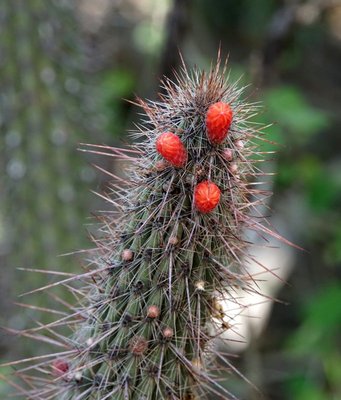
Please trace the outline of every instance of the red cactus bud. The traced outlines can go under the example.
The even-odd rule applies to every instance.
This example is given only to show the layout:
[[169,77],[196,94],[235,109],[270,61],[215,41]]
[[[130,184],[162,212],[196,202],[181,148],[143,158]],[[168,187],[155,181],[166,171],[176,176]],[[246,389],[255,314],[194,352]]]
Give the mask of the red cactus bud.
[[163,132],[157,139],[156,144],[156,148],[159,153],[171,164],[176,167],[183,167],[187,160],[187,152],[184,146],[179,137],[171,132]]
[[52,364],[52,374],[57,377],[63,376],[65,374],[69,371],[69,366],[68,362],[62,359],[56,359],[58,360],[54,360]]
[[208,109],[206,116],[206,124],[207,132],[209,139],[212,144],[219,144],[223,142],[226,137],[232,121],[233,113],[231,107],[227,104],[223,102],[218,102],[211,105]]
[[195,187],[194,195],[194,199],[195,205],[198,210],[203,213],[207,213],[211,211],[216,207],[220,200],[221,192],[217,185],[210,181],[204,181],[200,183]]

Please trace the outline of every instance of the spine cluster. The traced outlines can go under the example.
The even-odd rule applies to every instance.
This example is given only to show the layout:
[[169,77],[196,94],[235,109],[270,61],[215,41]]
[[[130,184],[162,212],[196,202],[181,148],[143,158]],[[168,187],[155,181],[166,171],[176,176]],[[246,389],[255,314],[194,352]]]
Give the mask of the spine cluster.
[[[229,362],[212,345],[227,329],[234,329],[233,322],[225,312],[222,303],[227,297],[240,307],[237,290],[254,291],[254,281],[247,270],[249,244],[242,238],[246,228],[269,233],[257,217],[252,217],[265,193],[253,186],[254,176],[259,175],[258,165],[264,154],[257,152],[257,141],[262,138],[259,127],[248,121],[257,108],[240,100],[242,90],[227,81],[219,64],[208,73],[183,69],[176,82],[164,81],[165,93],[158,102],[139,102],[146,112],[145,120],[135,133],[139,140],[128,150],[98,146],[95,150],[130,163],[129,180],[122,183],[122,177],[112,184],[113,194],[108,197],[114,210],[103,218],[101,238],[95,240],[97,255],[92,261],[92,266],[81,278],[85,285],[70,289],[79,301],[78,309],[72,308],[70,315],[56,322],[54,338],[64,350],[38,364],[37,369],[44,377],[28,377],[31,388],[27,393],[33,398],[72,400],[107,399],[123,400],[202,399],[209,393],[215,398],[226,399],[236,398],[215,378],[218,370],[232,371]],[[74,333],[69,338],[57,333],[60,326],[68,323]],[[46,332],[51,334],[51,325]]]

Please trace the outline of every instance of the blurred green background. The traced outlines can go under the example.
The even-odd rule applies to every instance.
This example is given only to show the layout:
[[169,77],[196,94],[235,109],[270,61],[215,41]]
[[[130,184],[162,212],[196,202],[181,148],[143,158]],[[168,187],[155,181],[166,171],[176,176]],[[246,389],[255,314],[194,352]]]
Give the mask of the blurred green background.
[[[247,91],[250,100],[263,102],[263,112],[256,118],[263,123],[274,123],[267,130],[270,139],[278,143],[276,156],[267,168],[276,172],[271,203],[274,225],[281,234],[307,251],[298,251],[276,242],[281,249],[277,256],[262,254],[265,264],[278,265],[287,283],[278,282],[268,288],[270,295],[282,301],[275,302],[257,334],[252,334],[234,364],[263,392],[263,397],[249,385],[230,378],[228,384],[243,400],[336,400],[341,398],[341,283],[340,279],[341,243],[341,2],[337,0],[73,0],[0,0],[0,156],[1,170],[0,193],[0,297],[1,305],[0,324],[15,330],[30,326],[37,319],[50,320],[43,309],[60,302],[60,290],[18,299],[19,294],[51,282],[50,275],[20,271],[17,267],[74,272],[81,271],[82,249],[90,247],[87,231],[93,231],[91,213],[108,207],[89,192],[104,190],[107,178],[91,167],[92,162],[110,170],[118,168],[110,161],[76,151],[80,143],[123,145],[130,140],[127,132],[139,118],[135,107],[125,100],[133,100],[135,96],[156,98],[159,77],[172,75],[173,68],[179,67],[179,49],[188,64],[208,68],[220,45],[225,58],[228,54],[232,80],[241,77],[241,84],[251,84]],[[11,337],[3,332],[0,337],[0,362],[37,354],[37,345]],[[28,302],[38,309],[18,308],[12,302]],[[0,383],[1,399],[9,390],[5,383]],[[266,151],[274,146],[263,145]]]

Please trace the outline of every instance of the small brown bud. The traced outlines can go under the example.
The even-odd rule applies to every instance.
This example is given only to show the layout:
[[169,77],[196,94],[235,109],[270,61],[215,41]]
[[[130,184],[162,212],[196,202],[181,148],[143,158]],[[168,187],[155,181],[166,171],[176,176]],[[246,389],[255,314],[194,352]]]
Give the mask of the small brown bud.
[[225,159],[225,160],[230,161],[232,161],[233,157],[233,151],[231,149],[227,148],[225,149],[224,149],[222,154]]
[[232,174],[235,174],[237,172],[238,168],[238,167],[237,163],[234,162],[230,164],[229,169]]
[[155,166],[154,164],[156,171],[160,172],[167,168],[169,165],[169,163],[165,160],[158,160],[157,162],[156,160]]
[[237,140],[235,143],[236,148],[241,149],[245,148],[244,147],[244,142],[241,140]]
[[60,377],[66,374],[69,370],[69,366],[68,362],[62,359],[56,359],[58,360],[54,360],[51,367],[52,367],[52,374],[57,377]]
[[197,398],[194,394],[190,393],[188,393],[183,396],[185,397],[181,397],[181,400],[196,400]]
[[222,306],[218,299],[215,296],[212,300],[212,304],[214,309],[220,311],[222,310]]
[[139,356],[143,354],[146,350],[148,346],[148,342],[147,341],[144,337],[140,336],[135,336],[130,340],[129,345],[129,349],[132,354],[136,356]]
[[193,358],[191,362],[193,366],[194,367],[198,369],[202,369],[203,366],[201,360],[198,358]]
[[212,305],[213,307],[213,311],[212,316],[215,318],[220,318],[220,319],[224,317],[225,315],[224,313],[222,304],[215,298],[214,297]]
[[225,330],[227,330],[231,328],[229,324],[227,322],[223,321],[221,325],[221,328]]
[[178,244],[179,240],[177,236],[171,236],[169,239],[169,243],[170,245],[174,245],[174,246]]
[[147,312],[147,317],[153,319],[158,318],[160,314],[160,309],[156,305],[152,305],[148,307]]
[[134,253],[133,254],[132,250],[128,249],[124,249],[121,255],[123,261],[131,261],[133,259]]
[[197,178],[201,178],[201,177],[205,176],[205,172],[204,168],[200,165],[196,165],[195,169],[195,173]]
[[165,327],[167,328],[164,328],[162,333],[165,338],[167,339],[171,339],[173,337],[174,333],[173,329],[169,327]]
[[202,280],[198,280],[200,281],[196,281],[194,284],[195,288],[199,291],[204,291],[205,289],[205,282]]

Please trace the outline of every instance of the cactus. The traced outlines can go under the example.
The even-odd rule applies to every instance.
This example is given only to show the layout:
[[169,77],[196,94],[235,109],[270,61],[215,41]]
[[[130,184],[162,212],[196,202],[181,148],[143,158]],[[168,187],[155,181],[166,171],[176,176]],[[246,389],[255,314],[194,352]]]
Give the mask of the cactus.
[[[77,307],[70,307],[70,314],[52,324],[34,329],[30,335],[42,341],[41,331],[45,328],[49,337],[63,352],[38,357],[36,365],[28,359],[29,366],[15,373],[30,386],[20,393],[30,399],[97,400],[113,399],[118,400],[202,399],[211,394],[213,398],[236,399],[225,386],[218,382],[222,371],[236,371],[230,362],[213,344],[224,332],[235,327],[221,304],[226,298],[240,308],[239,291],[257,291],[256,278],[249,274],[247,266],[252,258],[248,250],[250,244],[245,238],[245,231],[251,230],[280,237],[271,231],[258,214],[258,206],[267,194],[254,185],[255,177],[262,175],[258,163],[264,159],[264,153],[257,148],[259,140],[265,140],[260,126],[249,121],[259,107],[241,100],[243,90],[225,78],[226,63],[222,68],[220,58],[207,74],[197,69],[188,70],[184,64],[175,82],[165,79],[162,84],[167,94],[160,95],[160,101],[137,100],[147,116],[133,135],[140,140],[127,150],[102,146],[86,146],[88,150],[114,157],[129,164],[129,174],[126,180],[109,173],[117,180],[107,198],[114,210],[101,218],[101,236],[94,240],[98,252],[90,258],[91,264],[83,275],[67,276],[59,283],[69,287],[78,301]],[[70,337],[62,336],[57,330],[67,324],[73,333]]]

